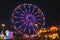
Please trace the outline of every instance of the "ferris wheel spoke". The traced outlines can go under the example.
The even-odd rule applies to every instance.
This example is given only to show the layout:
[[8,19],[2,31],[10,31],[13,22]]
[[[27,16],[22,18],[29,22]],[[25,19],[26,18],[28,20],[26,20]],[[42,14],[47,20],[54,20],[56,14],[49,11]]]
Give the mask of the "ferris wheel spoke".
[[32,4],[29,5],[32,6]]
[[35,8],[33,8],[32,13],[34,12]]
[[22,16],[24,16],[24,14],[19,14]]
[[23,12],[25,15],[25,13],[22,8],[20,8],[21,12]]
[[21,20],[21,22],[24,22],[26,20]]
[[23,30],[21,27],[20,32]]
[[23,9],[22,7],[23,10],[22,11],[25,15],[27,11],[26,9],[26,5],[25,7],[26,4],[23,4]]
[[33,23],[31,22],[30,21],[29,26],[33,26]]
[[38,17],[40,17],[40,15],[35,16]]
[[34,33],[37,34],[37,29],[36,27]]
[[27,13],[28,12],[26,8],[26,5],[25,7],[25,12]]
[[18,18],[24,19],[24,17],[20,17]]
[[25,6],[28,4],[23,4]]
[[25,14],[25,13],[22,8],[19,8],[21,11],[22,12]]
[[14,16],[14,13],[12,13],[12,16]]
[[39,23],[38,21],[37,23],[41,25],[40,21]]
[[16,16],[14,16],[14,18],[19,18]]
[[43,25],[45,25],[45,22],[43,22]]
[[14,24],[14,28],[17,29],[15,25]]
[[33,25],[32,28],[35,33],[35,29]]
[[30,12],[30,5],[28,5],[29,7],[29,14]]
[[28,23],[26,21],[26,26],[28,26]]
[[32,13],[36,10],[34,9],[38,7],[36,6],[35,5],[32,11]]
[[26,30],[26,26],[24,29],[24,33]]
[[37,15],[37,12],[35,12],[34,15]]
[[22,26],[21,24],[18,28],[18,29],[22,28]]
[[14,23],[14,21],[15,20],[11,19],[12,23]]
[[22,11],[24,15],[25,13],[26,15],[25,11]]
[[29,28],[29,34],[31,32],[31,28]]
[[29,9],[29,14],[30,12],[30,7]]
[[29,4],[29,14],[31,12],[31,8],[32,4]]
[[44,22],[45,21],[45,17],[43,17]]
[[27,22],[22,23],[25,25],[26,23]]
[[26,14],[28,12],[26,8],[26,4],[24,4],[24,8],[25,12],[24,13]]
[[38,12],[43,12],[39,9],[38,7]]
[[25,14],[25,13],[22,8],[20,8],[21,12]]
[[26,8],[25,10],[25,14],[28,12]]
[[18,13],[20,12],[16,11],[17,14],[20,14]]
[[18,8],[21,10],[22,12],[22,8]]
[[16,23],[15,21],[15,24],[20,22],[21,21],[17,21]]
[[43,19],[38,19],[36,20],[41,21]]

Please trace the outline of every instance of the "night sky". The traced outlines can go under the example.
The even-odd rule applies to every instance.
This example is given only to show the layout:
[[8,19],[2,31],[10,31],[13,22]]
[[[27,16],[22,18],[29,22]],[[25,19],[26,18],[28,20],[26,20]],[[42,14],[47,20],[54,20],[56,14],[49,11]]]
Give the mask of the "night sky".
[[60,12],[59,1],[55,1],[55,0],[54,1],[48,0],[35,0],[37,1],[33,0],[0,0],[0,25],[1,27],[1,23],[5,23],[6,25],[7,30],[9,28],[10,28],[11,21],[10,23],[12,11],[14,10],[14,7],[15,9],[17,5],[24,3],[30,3],[35,5],[39,7],[43,12],[45,16],[46,20],[46,27],[47,27],[54,24],[59,24],[60,20]]

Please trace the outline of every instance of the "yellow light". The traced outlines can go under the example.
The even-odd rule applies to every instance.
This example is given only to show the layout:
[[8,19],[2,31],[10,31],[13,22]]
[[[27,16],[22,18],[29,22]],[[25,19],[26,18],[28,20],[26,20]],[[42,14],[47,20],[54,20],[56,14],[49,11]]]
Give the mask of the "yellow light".
[[52,30],[56,30],[57,32],[58,28],[56,26],[52,26],[50,29],[52,32]]
[[40,14],[40,12],[36,12],[39,14]]
[[48,31],[46,30],[43,31],[44,33]]
[[48,35],[50,38],[55,39],[56,37],[59,38],[58,33],[55,33],[51,35]]
[[58,39],[58,34],[56,33],[52,35],[52,37],[54,40],[57,36]]
[[34,37],[34,35],[31,35],[31,37]]
[[49,32],[50,32],[50,30],[46,30]]
[[0,34],[0,39],[5,39],[5,35],[4,34]]
[[13,32],[16,33],[18,32]]
[[0,25],[4,27],[6,25],[4,24]]
[[16,7],[19,9],[20,7],[20,5]]
[[52,38],[52,35],[47,35],[51,38]]
[[59,29],[60,31],[60,28]]
[[38,26],[36,23],[35,26]]
[[38,33],[39,34],[43,32],[43,30],[41,28]]
[[7,33],[10,31],[8,30],[4,31]]
[[43,29],[46,30],[46,28]]

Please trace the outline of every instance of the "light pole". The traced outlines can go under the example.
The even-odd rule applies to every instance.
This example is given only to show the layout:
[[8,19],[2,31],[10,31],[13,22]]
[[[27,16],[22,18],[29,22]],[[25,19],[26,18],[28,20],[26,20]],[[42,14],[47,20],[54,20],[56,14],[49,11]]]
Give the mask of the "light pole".
[[1,24],[2,28],[2,35],[4,30],[5,25],[6,24]]

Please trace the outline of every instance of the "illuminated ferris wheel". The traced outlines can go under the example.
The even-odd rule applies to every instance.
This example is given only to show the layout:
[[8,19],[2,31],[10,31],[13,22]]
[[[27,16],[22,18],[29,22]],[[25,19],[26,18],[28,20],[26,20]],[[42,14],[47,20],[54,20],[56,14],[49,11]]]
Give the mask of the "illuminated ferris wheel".
[[12,17],[11,21],[12,23],[12,27],[14,27],[15,31],[17,28],[19,33],[20,32],[23,34],[32,35],[33,34],[37,34],[38,30],[42,27],[44,27],[45,23],[45,17],[42,11],[40,10],[42,9],[40,9],[36,6],[32,4],[21,4],[23,5],[18,5],[14,10],[12,13]]

